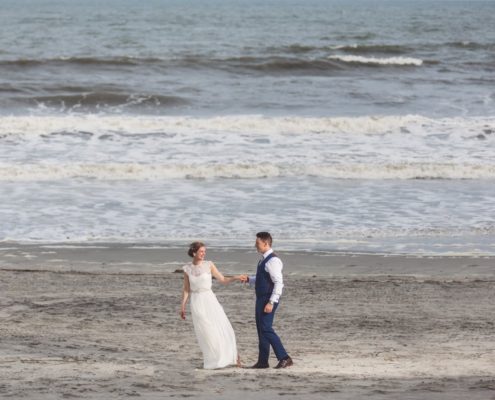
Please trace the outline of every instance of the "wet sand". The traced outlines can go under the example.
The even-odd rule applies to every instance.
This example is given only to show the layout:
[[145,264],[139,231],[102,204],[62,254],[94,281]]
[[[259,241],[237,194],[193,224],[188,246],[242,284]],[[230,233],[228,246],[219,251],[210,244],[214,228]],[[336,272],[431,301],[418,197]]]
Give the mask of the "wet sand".
[[[278,251],[285,262],[285,290],[274,326],[295,362],[288,370],[256,370],[232,368],[212,371],[201,370],[202,361],[190,318],[183,322],[178,316],[183,276],[175,271],[188,260],[183,248],[161,248],[157,246],[108,245],[86,246],[23,245],[4,243],[0,245],[0,398],[29,399],[75,398],[98,399],[191,397],[208,399],[240,397],[248,399],[262,398],[345,399],[495,399],[495,259],[487,257],[420,257],[330,254]],[[242,361],[248,366],[256,361],[257,349],[253,291],[242,284],[223,286],[215,282],[214,290],[235,328]],[[251,249],[209,249],[208,256],[225,273],[252,272],[259,256]]]

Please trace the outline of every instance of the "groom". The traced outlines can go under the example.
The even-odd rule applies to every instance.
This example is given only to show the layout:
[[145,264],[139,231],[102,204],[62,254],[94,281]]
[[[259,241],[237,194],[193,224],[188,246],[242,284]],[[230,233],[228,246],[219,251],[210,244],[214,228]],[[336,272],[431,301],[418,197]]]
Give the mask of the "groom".
[[258,252],[262,254],[263,258],[258,262],[257,272],[255,276],[243,276],[243,281],[255,286],[256,298],[256,322],[259,340],[259,351],[258,362],[251,367],[258,369],[269,368],[268,359],[271,345],[279,361],[275,369],[284,368],[292,366],[293,362],[291,358],[287,353],[280,339],[273,329],[272,326],[279,299],[282,293],[283,283],[283,277],[282,272],[283,264],[281,260],[273,251],[271,247],[272,243],[272,238],[269,232],[259,232],[256,236],[256,241],[255,245]]

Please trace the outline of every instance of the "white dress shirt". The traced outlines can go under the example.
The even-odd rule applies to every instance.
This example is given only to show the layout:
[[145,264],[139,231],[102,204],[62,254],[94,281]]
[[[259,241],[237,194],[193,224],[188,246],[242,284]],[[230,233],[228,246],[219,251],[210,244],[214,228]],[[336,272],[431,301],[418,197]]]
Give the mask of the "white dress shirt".
[[[281,259],[274,255],[265,265],[265,271],[268,272],[274,285],[274,287],[270,299],[273,303],[278,303],[279,299],[282,294],[282,290],[284,286],[283,281],[283,277],[282,273],[283,265]],[[249,282],[250,286],[254,286],[256,281],[256,275],[252,275],[254,276],[249,276]],[[273,253],[273,249],[269,249],[269,250],[262,255],[264,260],[269,254]]]

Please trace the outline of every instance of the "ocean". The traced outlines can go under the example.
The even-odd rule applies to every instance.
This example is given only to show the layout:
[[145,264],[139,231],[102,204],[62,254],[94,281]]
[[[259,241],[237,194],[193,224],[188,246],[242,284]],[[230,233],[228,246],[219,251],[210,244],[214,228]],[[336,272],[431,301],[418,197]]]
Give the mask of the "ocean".
[[184,244],[198,239],[215,246],[252,246],[255,233],[265,229],[273,233],[276,248],[320,251],[437,255],[495,255],[495,1],[472,1],[174,0],[121,0],[76,2],[68,0],[2,0],[0,20],[0,242],[76,243],[106,242]]

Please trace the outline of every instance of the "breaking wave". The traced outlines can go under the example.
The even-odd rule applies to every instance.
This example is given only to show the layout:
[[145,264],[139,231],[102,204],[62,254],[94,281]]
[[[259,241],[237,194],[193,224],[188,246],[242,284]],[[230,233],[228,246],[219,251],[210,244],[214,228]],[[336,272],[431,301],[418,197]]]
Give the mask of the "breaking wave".
[[346,63],[363,64],[375,65],[406,66],[420,66],[423,64],[423,60],[415,58],[405,57],[378,58],[374,57],[367,57],[351,55],[334,55],[329,57],[330,59],[342,61]]

